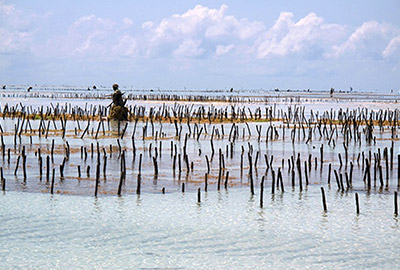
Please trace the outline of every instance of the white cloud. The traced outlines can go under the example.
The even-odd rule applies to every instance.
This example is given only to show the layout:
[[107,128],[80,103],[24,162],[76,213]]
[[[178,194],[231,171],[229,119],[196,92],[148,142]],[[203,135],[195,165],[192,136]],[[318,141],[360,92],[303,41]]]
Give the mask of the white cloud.
[[[170,47],[175,48],[172,50],[182,51],[176,46],[189,46],[184,42],[190,42],[187,40],[202,40],[202,44],[215,46],[213,43],[220,39],[236,40],[237,43],[244,42],[248,39],[253,38],[265,28],[261,22],[251,21],[247,19],[238,19],[233,16],[226,15],[227,6],[223,5],[218,9],[214,9],[198,5],[182,14],[175,14],[156,23],[150,21],[143,23],[142,28],[149,40],[148,44],[148,48],[153,54],[158,51],[165,51],[159,47]],[[197,57],[202,50],[197,50],[195,54]]]
[[16,11],[16,9],[14,5],[8,5],[1,2],[0,3],[0,15],[10,16],[14,14],[13,13],[17,12]]
[[105,53],[102,44],[108,43],[110,38],[113,31],[113,27],[114,23],[112,21],[99,18],[94,15],[88,15],[80,18],[71,25],[68,30],[68,34],[66,37],[66,46],[64,48],[67,52],[73,55],[85,54],[87,52],[98,52]]
[[366,49],[372,51],[380,50],[376,48],[380,41],[386,39],[385,37],[388,33],[390,29],[389,25],[379,23],[375,21],[369,21],[364,23],[354,31],[346,41],[342,44],[333,46],[333,52],[329,55],[332,56],[337,57],[346,53],[350,52],[355,52],[358,50]]
[[144,22],[142,25],[142,29],[147,30],[151,30],[152,26],[153,28],[154,23],[150,21],[146,21],[148,22]]
[[260,22],[251,22],[246,18],[238,20],[233,16],[224,15],[227,9],[227,5],[222,5],[218,11],[202,7],[197,6],[198,8],[207,9],[211,13],[208,20],[205,31],[205,37],[211,38],[215,37],[226,36],[233,36],[242,40],[250,38],[258,33],[264,29],[264,25]]
[[219,45],[216,47],[216,51],[215,52],[216,56],[221,56],[228,53],[229,52],[235,47],[234,44],[230,44],[225,46],[223,45]]
[[[95,15],[82,16],[69,26],[67,33],[54,37],[50,44],[50,50],[55,54],[61,54],[73,56],[96,55],[101,55],[143,56],[148,58],[161,56],[172,56],[176,58],[194,58],[205,55],[225,54],[238,45],[244,46],[256,38],[258,33],[265,28],[261,22],[253,22],[246,19],[238,19],[233,16],[226,15],[227,5],[222,5],[218,10],[198,5],[181,14],[175,14],[158,22],[147,21],[142,24],[139,32],[135,32],[131,26],[134,22],[127,17],[118,22],[101,18]],[[222,40],[231,44],[225,47],[218,45]]]
[[382,53],[383,57],[387,58],[395,54],[395,53],[400,51],[400,36],[396,36],[391,40],[385,49]]
[[296,22],[293,19],[294,15],[289,12],[282,12],[278,19],[272,27],[257,40],[255,47],[257,58],[266,58],[274,56],[285,56],[306,51],[310,48],[321,48],[317,52],[325,49],[330,44],[344,35],[344,27],[336,24],[326,24],[322,18],[313,13],[309,14],[305,17]]
[[125,23],[128,27],[129,26],[133,25],[133,21],[129,18],[125,18],[123,19],[124,25]]
[[[363,56],[373,54],[382,58],[394,58],[400,50],[400,30],[388,24],[371,21],[365,23],[351,32],[348,26],[324,22],[323,18],[312,12],[302,18],[296,18],[292,12],[282,12],[272,26],[267,30],[264,23],[246,18],[239,18],[228,14],[228,5],[222,5],[218,8],[214,8],[198,5],[182,13],[168,16],[158,21],[134,22],[131,18],[105,19],[93,14],[78,18],[68,26],[56,33],[54,31],[55,27],[40,31],[34,24],[38,15],[21,11],[13,5],[2,4],[0,0],[0,53],[30,52],[36,56],[76,57],[80,59],[87,57],[109,59],[119,56],[128,57],[163,58],[179,65],[184,62],[191,63],[190,58],[200,58],[218,62],[218,57],[224,56],[237,63],[246,64],[258,62],[265,66],[265,59],[271,60],[273,58],[280,62],[281,58],[294,62],[291,57],[296,55],[300,59],[311,61],[316,59],[333,60],[341,56],[353,56],[360,52],[364,52]],[[44,22],[48,23],[58,19],[54,17]]]
[[8,31],[4,29],[0,29],[0,53],[11,53],[22,52],[28,49],[27,44],[30,38],[30,37],[29,33],[25,32],[12,31]]
[[67,32],[51,39],[49,43],[47,53],[51,53],[55,55],[84,56],[99,56],[104,58],[116,56],[134,56],[137,52],[137,41],[132,35],[128,34],[129,30],[126,26],[133,22],[126,18],[118,23],[109,19],[105,19],[92,15],[87,15],[79,18],[70,25]]
[[136,56],[138,52],[138,48],[137,41],[134,37],[131,36],[126,34],[119,39],[117,43],[113,46],[112,50],[113,54],[117,55],[130,56]]
[[32,18],[36,15],[32,14],[25,14],[21,11],[17,9],[14,5],[8,5],[0,2],[0,53],[18,53],[27,51],[29,48],[29,43],[31,39],[32,26],[30,25]]
[[204,53],[204,49],[200,48],[201,41],[197,40],[187,39],[182,42],[176,50],[174,50],[173,55],[176,57],[183,57],[181,58],[194,57],[200,56]]

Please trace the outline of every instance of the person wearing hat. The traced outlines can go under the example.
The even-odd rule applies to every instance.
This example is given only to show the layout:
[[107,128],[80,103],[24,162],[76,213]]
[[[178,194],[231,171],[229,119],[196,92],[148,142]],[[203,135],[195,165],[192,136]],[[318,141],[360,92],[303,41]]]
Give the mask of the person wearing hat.
[[128,118],[128,110],[125,106],[125,104],[127,100],[123,100],[122,95],[124,94],[117,88],[119,88],[119,84],[113,84],[112,89],[113,87],[114,92],[112,95],[112,104],[110,112],[110,118],[114,120],[127,120]]
[[114,93],[112,94],[113,104],[117,106],[124,106],[126,102],[122,98],[123,93],[118,89],[119,87],[119,85],[117,84],[113,84],[112,88],[113,86]]

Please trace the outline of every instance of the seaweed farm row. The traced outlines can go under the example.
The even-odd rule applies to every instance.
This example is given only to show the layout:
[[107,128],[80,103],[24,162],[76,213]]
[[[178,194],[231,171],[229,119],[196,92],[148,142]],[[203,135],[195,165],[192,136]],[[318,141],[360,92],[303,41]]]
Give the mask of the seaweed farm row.
[[212,105],[202,106],[167,104],[147,108],[140,105],[130,106],[130,121],[124,122],[110,121],[106,118],[108,107],[100,105],[81,108],[70,103],[65,105],[54,105],[33,109],[20,103],[14,106],[5,105],[1,109],[0,127],[1,137],[1,152],[0,156],[2,187],[5,191],[9,190],[88,195],[120,195],[147,192],[206,191],[245,187],[254,195],[260,186],[272,193],[282,193],[288,190],[304,190],[309,185],[322,185],[343,192],[355,191],[368,192],[393,192],[399,188],[400,178],[398,134],[400,110],[372,110],[361,108],[320,112],[307,111],[304,106],[288,106],[284,109],[278,109],[274,106],[249,107],[232,105],[216,107]]
[[0,142],[1,214],[3,228],[0,232],[1,254],[0,268],[68,269],[73,268],[183,268],[228,269],[300,268],[309,265],[330,269],[394,269],[400,262],[397,255],[399,230],[398,202],[399,180],[399,110],[394,103],[379,101],[340,104],[336,101],[286,104],[208,102],[128,101],[130,113],[129,122],[108,121],[108,100],[67,99],[53,103],[48,98],[0,100]]
[[[331,94],[327,91],[293,90],[265,90],[261,89],[221,90],[153,90],[134,90],[125,88],[121,90],[124,92],[124,97],[130,101],[182,102],[219,102],[235,104],[259,102],[269,104],[281,103],[293,105],[293,104],[319,102],[337,102],[346,103],[359,101],[363,102],[380,103],[385,102],[388,106],[399,103],[400,95],[393,93],[369,93],[346,91],[341,91]],[[63,100],[70,102],[73,100],[101,100],[108,101],[111,96],[111,91],[105,87],[93,89],[87,89],[80,87],[74,87],[68,86],[62,87],[38,86],[29,88],[21,86],[12,86],[5,89],[0,89],[0,96],[3,100],[16,101],[23,99],[32,101],[37,100],[53,102]]]

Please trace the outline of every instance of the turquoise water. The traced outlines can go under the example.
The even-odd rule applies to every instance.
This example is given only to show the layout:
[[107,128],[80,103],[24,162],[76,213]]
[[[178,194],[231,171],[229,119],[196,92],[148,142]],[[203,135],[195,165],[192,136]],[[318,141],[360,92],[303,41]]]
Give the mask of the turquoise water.
[[201,193],[202,203],[197,204],[197,194],[193,192],[162,194],[145,193],[140,196],[130,195],[121,197],[107,196],[97,198],[81,196],[52,195],[37,193],[9,192],[0,194],[0,269],[136,269],[159,268],[192,269],[353,269],[398,269],[400,265],[399,219],[393,215],[393,193],[360,193],[360,215],[356,216],[354,193],[342,193],[326,188],[328,213],[322,211],[320,186],[310,186],[300,194],[298,190],[271,195],[269,189],[264,191],[264,209],[259,208],[259,189],[253,198],[247,188],[236,188],[228,191]]

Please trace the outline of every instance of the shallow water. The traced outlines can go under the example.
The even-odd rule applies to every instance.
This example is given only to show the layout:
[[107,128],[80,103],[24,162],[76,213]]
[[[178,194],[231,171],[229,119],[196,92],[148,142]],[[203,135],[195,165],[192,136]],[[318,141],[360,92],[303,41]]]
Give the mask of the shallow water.
[[[366,144],[365,141],[360,145],[351,141],[348,146],[348,160],[346,165],[344,154],[343,136],[335,137],[336,145],[328,145],[328,140],[314,131],[315,138],[307,145],[304,138],[296,139],[293,144],[290,138],[290,132],[287,128],[283,137],[282,122],[273,122],[272,126],[276,127],[281,137],[273,140],[266,138],[266,131],[271,123],[249,123],[249,130],[244,123],[236,123],[240,135],[233,145],[231,157],[231,145],[228,139],[232,124],[203,124],[204,130],[198,141],[195,136],[188,136],[187,152],[190,163],[194,164],[193,169],[187,170],[183,157],[184,135],[189,133],[189,126],[182,124],[182,135],[180,139],[175,136],[175,125],[167,123],[154,123],[154,133],[149,123],[147,134],[143,140],[143,129],[146,124],[139,121],[134,134],[134,122],[129,122],[125,137],[121,141],[114,123],[110,123],[110,131],[105,123],[106,137],[102,136],[101,130],[99,139],[95,139],[95,131],[80,139],[81,130],[77,135],[73,134],[78,123],[69,120],[65,139],[61,138],[59,121],[54,122],[58,129],[49,121],[51,127],[48,138],[38,136],[38,132],[32,134],[28,132],[21,136],[21,143],[17,138],[17,146],[14,146],[14,119],[0,119],[4,132],[4,141],[7,149],[10,148],[11,153],[10,164],[7,156],[0,156],[0,165],[3,169],[7,190],[16,190],[40,192],[50,192],[50,184],[46,177],[46,156],[50,155],[53,139],[55,143],[55,153],[50,165],[50,180],[53,168],[55,168],[55,192],[70,194],[92,195],[94,191],[97,159],[97,142],[101,153],[101,171],[100,194],[116,194],[120,178],[121,159],[118,150],[118,138],[122,149],[126,151],[126,160],[127,176],[123,186],[123,192],[127,194],[135,193],[139,163],[139,155],[143,154],[142,167],[142,189],[147,192],[160,192],[164,186],[167,192],[179,191],[183,182],[186,184],[186,189],[193,190],[203,186],[207,168],[206,155],[210,160],[210,170],[208,181],[210,190],[215,190],[219,172],[219,149],[224,157],[225,170],[221,180],[223,184],[225,172],[229,170],[229,187],[249,186],[249,161],[247,155],[249,148],[253,147],[254,176],[255,185],[258,186],[262,176],[266,175],[266,186],[270,186],[272,179],[271,170],[266,173],[265,154],[270,159],[273,154],[273,166],[275,170],[281,168],[285,186],[291,186],[291,172],[287,161],[292,156],[301,155],[301,165],[304,170],[304,163],[311,154],[311,168],[307,171],[311,184],[326,184],[328,180],[328,165],[332,163],[331,182],[336,185],[333,171],[337,170],[339,174],[349,173],[351,161],[354,165],[353,178],[353,189],[366,191],[366,184],[362,181],[364,169],[361,157],[358,161],[358,154],[364,152],[367,157],[370,150],[373,156],[378,150],[382,152],[385,147],[391,147],[391,133],[388,129],[374,132],[377,137],[377,144]],[[394,165],[388,171],[387,189],[394,190],[397,186],[397,155],[400,151],[398,140],[394,140]],[[22,161],[20,161],[17,174],[15,175],[17,159],[24,145],[27,155],[27,180],[22,178]],[[64,162],[66,142],[72,150],[64,170],[64,178],[61,177],[59,167]],[[215,155],[212,159],[210,140],[213,127],[221,133],[224,128],[224,136],[214,136]],[[178,161],[174,172],[173,167],[174,160],[172,154],[176,149],[178,155],[182,156],[182,170],[179,174]],[[40,147],[43,160],[42,178],[40,178],[37,152]],[[320,158],[320,146],[324,146],[324,162],[322,168],[320,162],[315,166],[315,158]],[[159,174],[155,178],[153,160],[157,156]],[[256,125],[263,126],[259,143],[256,129]],[[379,186],[379,175],[372,176],[374,186]],[[105,150],[107,157],[107,170],[104,177],[104,154]],[[242,146],[245,151],[243,162],[243,170],[240,169]],[[32,129],[37,129],[40,121],[31,120]],[[386,165],[382,161],[384,182],[386,186]],[[132,136],[135,138],[136,156],[133,155]],[[92,131],[97,128],[99,122],[92,122],[91,127]],[[87,159],[81,153],[81,148],[87,148]],[[338,157],[341,152],[344,165],[341,168]],[[78,165],[81,169],[81,178],[77,178]],[[82,121],[80,125],[82,129],[88,124]],[[259,150],[259,158],[255,164],[256,154]],[[156,138],[155,132],[164,136]],[[297,174],[296,170],[296,186],[298,186]],[[109,152],[112,144],[113,153]],[[94,152],[90,151],[92,143]],[[190,130],[194,130],[193,123]],[[90,174],[86,174],[88,167]],[[171,141],[173,145],[171,152]],[[303,186],[305,180],[303,175]]]
[[[393,213],[393,192],[398,189],[397,156],[400,152],[397,128],[392,140],[390,128],[374,131],[376,143],[367,144],[362,134],[362,144],[350,141],[348,145],[348,162],[340,167],[338,153],[344,154],[343,135],[334,136],[335,143],[328,144],[327,136],[320,136],[314,127],[313,140],[307,144],[299,128],[297,138],[292,142],[289,128],[284,133],[281,121],[254,123],[237,123],[239,135],[233,146],[232,159],[228,135],[232,123],[198,125],[205,130],[198,138],[189,135],[186,151],[195,168],[187,170],[182,160],[182,174],[172,171],[171,141],[177,154],[183,155],[185,134],[194,134],[194,122],[190,128],[182,122],[182,137],[175,136],[175,125],[166,123],[154,123],[154,130],[148,125],[147,135],[143,136],[145,123],[139,122],[134,133],[134,122],[129,122],[124,139],[120,139],[121,149],[126,151],[127,176],[122,189],[122,197],[116,196],[120,175],[121,161],[118,150],[118,132],[113,122],[95,138],[98,122],[93,121],[85,138],[80,138],[87,122],[68,121],[65,139],[61,138],[60,121],[46,121],[50,126],[48,139],[30,131],[26,124],[21,140],[14,136],[16,119],[0,119],[6,149],[10,149],[11,157],[0,157],[0,162],[6,181],[6,191],[0,194],[0,269],[140,269],[157,268],[202,269],[395,269],[400,268],[399,249],[399,220]],[[354,98],[344,103],[337,99],[321,98],[315,95],[305,96],[302,102],[273,99],[279,108],[287,109],[287,105],[306,105],[306,116],[312,110],[322,112],[330,109],[367,107],[371,109],[398,108],[396,103],[387,103],[385,99],[375,100]],[[367,156],[370,150],[373,155],[393,145],[394,153],[393,168],[382,163],[385,184],[380,188],[378,176],[372,175],[372,186],[369,190],[363,180],[364,167],[357,157],[362,151]],[[306,186],[303,177],[303,192],[299,192],[298,176],[296,170],[296,187],[292,188],[287,159],[301,153],[301,166],[312,155],[311,166],[308,171],[310,185]],[[77,106],[85,106],[89,102],[81,99],[51,99],[26,97],[1,99],[0,106],[22,103],[37,108],[42,105],[70,102]],[[43,158],[49,155],[53,138],[55,142],[55,154],[50,166],[55,169],[55,193],[79,194],[75,196],[58,194],[50,196],[50,186],[44,171],[47,165],[43,162],[43,176],[40,180],[37,153],[40,147]],[[101,150],[103,170],[103,147],[108,158],[106,178],[101,171],[99,197],[91,197],[94,193],[97,142]],[[274,156],[273,168],[282,170],[285,192],[278,188],[271,194],[271,169],[266,173],[265,155]],[[342,192],[338,191],[333,171],[344,174],[349,172],[350,161],[354,163],[353,186]],[[219,166],[218,153],[220,148],[224,158],[226,170],[230,172],[228,190],[216,191]],[[250,196],[247,152],[261,153],[254,168],[255,196]],[[215,157],[211,160],[208,193],[204,193],[204,175],[207,171],[206,156],[211,157],[210,139],[213,127],[221,136],[214,134]],[[20,161],[18,174],[14,175],[17,157],[21,155],[22,146],[27,152],[27,178],[23,180]],[[139,154],[143,154],[142,179],[142,196],[135,195]],[[259,208],[259,184],[265,174],[264,209]],[[71,149],[62,178],[58,169],[64,158],[67,141]],[[328,213],[322,211],[320,185],[326,189]],[[280,138],[266,139],[266,131],[271,126],[277,129]],[[152,158],[158,154],[159,174],[155,179]],[[360,195],[360,216],[355,213],[355,191]],[[146,107],[163,105],[157,101],[135,102]],[[245,152],[243,173],[239,168],[242,146]],[[319,157],[321,145],[324,147],[324,162],[321,170]],[[133,160],[131,136],[135,138],[137,154]],[[252,108],[271,104],[256,102],[243,105]],[[88,101],[96,105],[109,103],[104,98]],[[331,184],[327,183],[328,163],[332,164]],[[196,190],[200,187],[202,191],[201,201],[198,205]],[[32,129],[37,129],[40,121],[31,120]],[[256,126],[263,126],[259,143]],[[77,178],[77,166],[81,166],[83,177]],[[88,158],[81,157],[81,147],[87,150]],[[219,108],[230,105],[222,102],[212,104]],[[186,193],[180,192],[182,182],[186,184]],[[86,175],[87,166],[91,167],[90,176]],[[166,187],[166,194],[161,194],[161,187]],[[314,167],[314,158],[318,158],[318,165]],[[92,157],[91,143],[95,150]],[[166,102],[172,107],[175,102]],[[204,105],[199,101],[195,106]]]
[[0,195],[0,247],[0,269],[124,269],[167,268],[190,269],[306,269],[395,269],[400,267],[400,260],[398,255],[400,230],[398,218],[393,216],[393,194],[360,194],[360,216],[355,213],[354,193],[341,194],[333,190],[326,190],[328,209],[326,214],[322,211],[320,190],[318,186],[311,186],[301,193],[289,191],[273,196],[265,191],[264,208],[259,208],[259,190],[252,199],[247,189],[202,193],[202,203],[196,204],[196,193],[149,194],[119,197],[109,196],[100,198],[30,193],[9,192]]
[[[124,92],[125,97],[129,97],[127,104],[129,106],[140,105],[148,108],[161,106],[164,104],[172,106],[176,103],[189,106],[193,104],[196,106],[208,105],[206,100],[198,101],[187,101],[186,98],[200,97],[216,99],[211,103],[217,108],[222,108],[228,105],[239,106],[244,104],[252,109],[265,105],[270,106],[276,106],[276,108],[286,110],[288,105],[307,105],[305,112],[306,116],[310,114],[310,110],[321,112],[332,109],[336,110],[341,109],[369,108],[374,110],[385,109],[396,109],[400,100],[400,93],[394,93],[346,92],[338,92],[331,96],[328,91],[316,91],[308,92],[304,90],[286,91],[288,90],[277,91],[258,89],[235,89],[232,93],[228,90],[187,89],[183,90],[143,90],[126,87],[120,90]],[[74,106],[78,106],[83,107],[93,105],[101,105],[106,106],[110,104],[112,90],[106,87],[100,87],[95,90],[91,89],[90,91],[83,87],[61,86],[35,86],[31,92],[26,91],[27,87],[23,86],[12,86],[5,89],[0,89],[0,109],[6,104],[13,106],[20,103],[31,106],[33,109],[37,109],[41,106],[47,106],[59,104],[62,105],[72,102]],[[171,97],[174,96],[182,99],[178,101],[171,101],[161,100],[162,95]],[[236,102],[230,103],[225,101],[232,100]],[[138,95],[143,98],[137,100]]]

